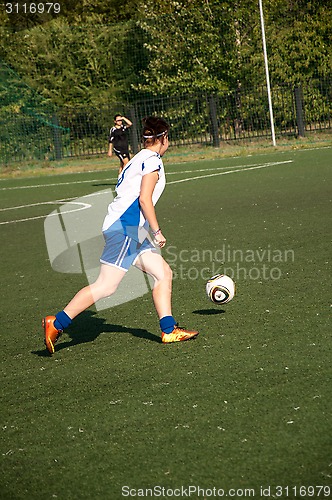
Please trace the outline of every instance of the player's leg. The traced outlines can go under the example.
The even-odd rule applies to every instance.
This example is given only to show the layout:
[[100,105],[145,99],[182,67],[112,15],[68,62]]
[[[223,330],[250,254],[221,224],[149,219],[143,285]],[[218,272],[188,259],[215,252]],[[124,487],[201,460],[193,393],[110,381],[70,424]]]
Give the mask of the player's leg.
[[172,314],[172,307],[171,303],[172,293],[172,270],[168,264],[159,253],[152,251],[143,251],[138,257],[134,263],[135,266],[151,276],[154,280],[154,284],[152,292],[153,301],[159,318],[160,326],[162,333],[162,341],[165,343],[175,342],[192,339],[198,335],[197,331],[188,330],[178,327],[175,319]]
[[116,155],[119,157],[120,161],[120,165],[118,175],[120,175],[124,168],[126,166],[130,159],[129,152],[120,152]]
[[170,316],[172,313],[171,301],[172,289],[172,270],[168,264],[159,253],[151,251],[147,251],[140,254],[133,265],[150,275],[154,280],[154,285],[152,293],[154,303],[159,319],[165,316]]
[[52,355],[54,352],[54,345],[62,331],[69,326],[75,317],[97,301],[114,293],[122,279],[132,263],[136,253],[133,258],[131,255],[131,247],[132,239],[118,232],[104,232],[105,241],[105,245],[101,259],[101,266],[99,275],[96,281],[92,284],[81,289],[68,304],[63,310],[58,312],[55,316],[47,316],[43,319],[43,323],[46,347]]
[[106,231],[104,234],[105,242],[105,246],[100,259],[101,265],[99,275],[96,281],[92,284],[81,289],[68,304],[64,309],[65,314],[72,319],[94,303],[101,299],[112,295],[116,290],[122,279],[136,256],[133,252],[133,248],[136,249],[136,243],[129,237],[120,232]]
[[105,264],[101,264],[100,272],[98,278],[94,283],[85,287],[78,292],[64,309],[64,312],[72,319],[96,302],[101,299],[109,296],[114,293],[125,274],[125,271],[116,267]]
[[100,272],[98,278],[94,283],[83,288],[74,296],[64,309],[56,314],[56,316],[46,316],[43,320],[45,343],[47,349],[52,355],[54,352],[54,346],[63,330],[69,326],[75,317],[100,299],[110,296],[114,293],[125,274],[125,270],[105,264],[101,264]]

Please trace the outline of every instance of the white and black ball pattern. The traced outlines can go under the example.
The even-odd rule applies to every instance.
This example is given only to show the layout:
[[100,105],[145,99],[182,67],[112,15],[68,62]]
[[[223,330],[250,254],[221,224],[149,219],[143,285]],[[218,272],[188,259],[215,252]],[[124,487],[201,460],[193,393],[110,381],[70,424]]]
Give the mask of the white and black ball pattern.
[[210,278],[206,284],[206,292],[208,296],[213,303],[218,305],[225,304],[229,302],[234,298],[235,292],[235,284],[233,280],[228,275],[219,274]]

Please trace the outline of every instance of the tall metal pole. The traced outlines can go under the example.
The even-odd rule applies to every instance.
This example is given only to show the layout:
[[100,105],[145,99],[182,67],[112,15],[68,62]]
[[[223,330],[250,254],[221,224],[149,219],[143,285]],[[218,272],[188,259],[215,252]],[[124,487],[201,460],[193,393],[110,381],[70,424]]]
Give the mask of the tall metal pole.
[[271,127],[272,141],[274,146],[276,146],[275,134],[274,123],[273,111],[271,95],[270,81],[269,74],[267,54],[266,45],[265,35],[264,18],[263,13],[262,0],[259,0],[260,16],[261,22],[262,36],[264,56],[266,76],[267,87],[270,118]]

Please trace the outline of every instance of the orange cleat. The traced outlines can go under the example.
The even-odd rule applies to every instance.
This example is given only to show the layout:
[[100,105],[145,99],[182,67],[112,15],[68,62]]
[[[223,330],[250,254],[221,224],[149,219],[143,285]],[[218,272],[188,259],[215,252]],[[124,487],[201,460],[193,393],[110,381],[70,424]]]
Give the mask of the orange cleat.
[[175,326],[174,330],[170,333],[168,334],[164,332],[161,333],[163,343],[170,343],[183,341],[190,340],[196,338],[199,333],[198,331],[192,331],[181,328],[176,325]]
[[55,351],[54,346],[62,332],[62,330],[57,330],[54,325],[54,322],[56,318],[55,316],[46,316],[42,321],[42,325],[44,329],[44,337],[45,335],[44,342],[46,347],[50,354],[53,355]]

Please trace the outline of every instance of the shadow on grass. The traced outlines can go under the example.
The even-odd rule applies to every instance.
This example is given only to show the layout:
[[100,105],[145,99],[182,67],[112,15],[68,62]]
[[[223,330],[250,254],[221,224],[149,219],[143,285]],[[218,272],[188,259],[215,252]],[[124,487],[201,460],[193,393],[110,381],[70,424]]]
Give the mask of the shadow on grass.
[[[144,329],[134,328],[130,328],[120,325],[106,323],[104,318],[96,316],[97,313],[93,311],[85,311],[78,316],[70,327],[65,332],[71,339],[61,342],[61,336],[56,346],[56,352],[80,344],[92,342],[101,334],[110,333],[128,333],[136,337],[148,340],[154,342],[161,343],[161,337],[153,334]],[[49,357],[49,354],[46,349],[36,351],[32,351],[32,353],[42,357]]]
[[197,310],[191,311],[194,313],[192,314],[207,315],[211,315],[224,314],[225,312],[225,310],[221,309],[199,309],[201,310]]

